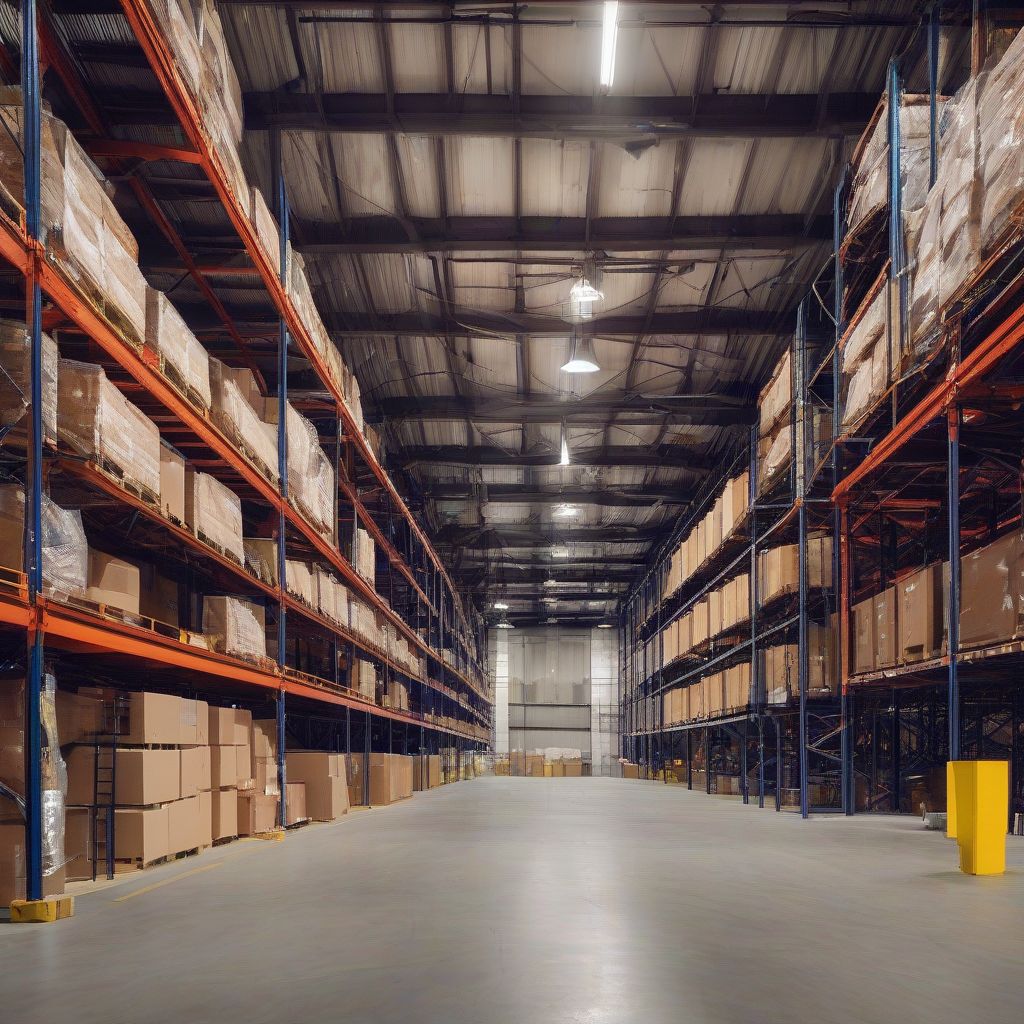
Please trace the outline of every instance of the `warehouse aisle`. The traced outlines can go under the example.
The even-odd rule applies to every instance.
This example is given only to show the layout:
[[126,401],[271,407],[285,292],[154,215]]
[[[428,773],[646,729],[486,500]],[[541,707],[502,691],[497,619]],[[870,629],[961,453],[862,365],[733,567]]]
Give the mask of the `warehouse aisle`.
[[759,1021],[944,1022],[1018,1020],[1024,979],[1024,840],[1011,840],[1010,869],[1004,878],[970,879],[956,872],[955,847],[938,834],[922,832],[916,820],[891,818],[819,819],[811,822],[657,784],[617,780],[485,778],[436,790],[386,809],[353,812],[347,820],[294,833],[283,843],[240,842],[79,899],[77,918],[58,926],[0,926],[4,1013],[11,1021],[258,1022],[358,1022],[362,1024],[662,1024]]

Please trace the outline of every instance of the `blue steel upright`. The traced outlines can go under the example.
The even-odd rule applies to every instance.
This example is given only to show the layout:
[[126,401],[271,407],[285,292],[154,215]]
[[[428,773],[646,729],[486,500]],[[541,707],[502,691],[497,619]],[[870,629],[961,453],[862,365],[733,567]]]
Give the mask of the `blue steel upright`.
[[[37,606],[43,579],[41,531],[42,481],[42,385],[41,294],[33,256],[30,268],[26,299],[27,326],[30,334],[30,390],[31,436],[25,524],[25,565],[27,572],[30,604]],[[42,860],[41,695],[43,672],[43,638],[39,620],[35,617],[28,638],[28,675],[26,681],[25,746],[25,767],[26,895],[31,900],[42,898]],[[40,241],[41,215],[41,111],[36,0],[22,0],[22,50],[21,79],[24,108],[24,172],[26,229],[31,240]]]
[[[278,666],[284,669],[286,644],[286,610],[284,599],[287,577],[285,504],[288,498],[287,403],[288,379],[288,352],[289,338],[287,325],[283,315],[279,320],[277,383],[279,475],[282,504],[279,514],[278,535],[278,578],[281,596],[278,618]],[[283,289],[287,292],[289,221],[288,203],[283,169],[280,131],[275,131],[272,136],[273,144],[276,203],[279,228],[279,278]],[[286,746],[285,692],[282,685],[278,692],[277,709],[277,772],[280,795],[279,822],[282,827],[287,823],[286,790]]]

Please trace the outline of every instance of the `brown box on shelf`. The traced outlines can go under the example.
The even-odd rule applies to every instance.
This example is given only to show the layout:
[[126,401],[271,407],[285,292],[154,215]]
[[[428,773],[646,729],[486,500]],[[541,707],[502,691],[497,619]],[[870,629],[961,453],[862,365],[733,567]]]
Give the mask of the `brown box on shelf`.
[[141,567],[140,584],[139,613],[143,616],[180,629],[179,583],[160,574],[153,565],[146,564]]
[[139,566],[128,561],[92,548],[89,548],[88,583],[85,597],[91,601],[135,614],[139,614],[140,590],[141,580]]
[[286,824],[291,825],[308,819],[306,804],[306,787],[304,783],[298,782],[287,782],[286,787],[286,797],[285,802]]
[[876,667],[876,634],[874,598],[868,598],[854,605],[852,611],[854,643],[853,656],[853,672],[860,673],[869,671]]
[[249,739],[253,758],[276,758],[277,750],[277,723],[275,719],[265,719],[261,720],[253,720]]
[[56,708],[58,735],[62,745],[78,742],[96,736],[104,727],[103,704],[99,698],[58,689],[56,693]]
[[1024,545],[1018,532],[1013,532],[961,558],[960,642],[962,647],[977,647],[1014,639],[1024,633]]
[[414,791],[421,791],[441,785],[441,774],[440,755],[418,755],[413,758],[413,785]]
[[836,638],[837,616],[834,612],[826,624],[808,623],[808,690],[828,690],[836,693],[838,687],[838,668]]
[[370,805],[384,805],[412,796],[412,764],[410,758],[392,754],[371,754],[369,767],[370,775]]
[[708,599],[704,598],[694,604],[691,610],[691,646],[696,647],[704,643],[709,637],[710,624],[709,605]]
[[253,762],[251,748],[248,744],[234,746],[236,766],[236,785],[239,790],[254,789]]
[[199,848],[207,848],[213,845],[212,800],[212,794],[210,790],[203,790],[198,793],[199,808],[198,823]]
[[174,854],[199,848],[206,832],[201,821],[201,809],[199,796],[197,795],[167,803],[168,819],[168,843],[169,853]]
[[942,584],[942,563],[934,563],[903,579],[896,587],[899,602],[898,617],[898,659],[902,664],[929,659],[941,655],[944,635]]
[[707,519],[708,524],[706,541],[707,545],[707,553],[709,557],[714,554],[721,545],[723,540],[723,497],[719,495],[708,514]]
[[[8,907],[13,900],[26,898],[26,875],[27,853],[24,824],[19,823],[0,823],[0,907]],[[65,872],[62,868],[48,875],[44,875],[42,894],[46,896],[58,895],[64,892]]]
[[895,587],[890,587],[873,598],[873,606],[875,617],[875,630],[876,668],[890,668],[896,664],[896,659],[898,628],[898,612]]
[[209,747],[211,764],[211,788],[237,788],[238,773],[236,747],[232,745],[213,745]]
[[699,568],[706,560],[708,556],[708,532],[707,515],[698,522],[695,532],[696,534],[696,547],[694,568]]
[[173,852],[170,848],[169,805],[143,808],[119,808],[115,810],[115,857],[120,860],[138,860],[145,864],[162,858]]
[[347,812],[349,804],[344,760],[342,755],[322,752],[287,752],[287,771],[289,780],[305,784],[305,805],[307,815],[315,821],[332,821]]
[[278,824],[277,818],[279,797],[275,795],[260,794],[255,792],[238,792],[237,797],[237,819],[238,835],[243,836],[255,835],[274,830]]
[[181,523],[185,523],[185,459],[177,450],[168,445],[165,441],[160,442],[160,501],[163,514]]
[[249,745],[252,725],[251,712],[242,709],[209,705],[208,710],[208,742],[212,745]]
[[238,792],[232,788],[214,789],[211,794],[212,837],[214,841],[238,835]]
[[[127,722],[122,722],[119,739],[125,744],[177,744],[183,742],[183,729],[183,721],[187,726],[190,716],[190,710],[183,698],[175,695],[150,692],[139,692],[127,694]],[[193,742],[190,738],[184,742]]]
[[212,649],[219,653],[237,656],[249,660],[261,660],[267,657],[265,610],[263,606],[242,598],[225,596],[205,596],[203,600],[203,631]]
[[[116,756],[115,800],[120,805],[150,805],[177,799],[180,794],[180,754],[179,750],[118,748]],[[66,757],[68,780],[67,804],[93,804],[95,795],[95,779],[94,775],[95,749],[91,744],[73,748]]]
[[245,565],[241,504],[239,496],[213,476],[186,466],[184,494],[184,521],[189,530],[198,537],[230,557],[240,565]]
[[759,412],[759,433],[761,437],[769,436],[785,418],[792,408],[792,382],[791,353],[788,348],[776,366],[768,383],[761,391],[758,402]]
[[708,637],[713,637],[719,634],[723,628],[723,613],[724,595],[722,589],[716,589],[709,592],[707,596],[708,618]]
[[209,790],[211,786],[211,753],[209,746],[193,746],[180,749],[180,793],[183,798],[196,795],[203,790]]

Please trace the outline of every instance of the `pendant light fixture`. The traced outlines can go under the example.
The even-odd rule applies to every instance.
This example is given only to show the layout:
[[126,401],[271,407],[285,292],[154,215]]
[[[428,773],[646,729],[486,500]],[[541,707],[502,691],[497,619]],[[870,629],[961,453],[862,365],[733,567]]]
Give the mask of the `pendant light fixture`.
[[579,332],[573,331],[570,359],[560,367],[563,372],[575,374],[599,372],[600,367],[595,354],[592,339],[588,336],[580,336]]

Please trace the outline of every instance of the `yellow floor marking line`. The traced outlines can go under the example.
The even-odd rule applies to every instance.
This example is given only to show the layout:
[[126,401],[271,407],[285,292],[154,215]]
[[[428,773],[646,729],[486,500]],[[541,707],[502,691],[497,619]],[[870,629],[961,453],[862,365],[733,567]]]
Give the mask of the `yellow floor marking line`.
[[145,894],[185,878],[222,866],[223,861],[217,861],[193,869],[144,887],[124,896],[117,898],[113,902],[120,903]]

